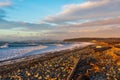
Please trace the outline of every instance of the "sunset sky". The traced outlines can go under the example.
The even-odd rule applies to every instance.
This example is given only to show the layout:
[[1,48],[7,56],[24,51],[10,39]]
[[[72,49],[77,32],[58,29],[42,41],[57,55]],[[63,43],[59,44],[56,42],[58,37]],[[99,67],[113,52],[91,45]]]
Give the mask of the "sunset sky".
[[91,37],[120,37],[120,0],[0,0],[0,40],[36,40],[45,39],[60,40],[68,38]]

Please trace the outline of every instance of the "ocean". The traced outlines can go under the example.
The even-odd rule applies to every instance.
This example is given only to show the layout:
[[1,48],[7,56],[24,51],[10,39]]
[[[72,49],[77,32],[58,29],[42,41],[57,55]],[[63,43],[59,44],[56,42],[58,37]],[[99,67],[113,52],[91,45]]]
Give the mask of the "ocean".
[[62,50],[73,49],[77,47],[83,47],[92,43],[80,42],[82,43],[4,43],[0,44],[0,61],[10,60],[11,59],[23,57],[28,56],[39,54],[43,54],[49,52],[61,51]]

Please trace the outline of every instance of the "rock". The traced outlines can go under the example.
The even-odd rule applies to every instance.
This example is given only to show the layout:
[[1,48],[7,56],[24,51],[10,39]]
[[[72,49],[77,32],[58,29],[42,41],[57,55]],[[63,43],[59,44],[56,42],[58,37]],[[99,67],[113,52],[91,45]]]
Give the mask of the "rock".
[[114,54],[117,54],[115,55],[120,56],[120,51],[118,52],[114,52]]
[[26,75],[28,76],[32,75],[27,71],[26,70]]
[[33,76],[37,78],[39,75],[38,73]]
[[113,48],[111,47],[96,47],[94,50],[97,52],[99,52],[107,50]]
[[39,76],[38,79],[41,80],[42,78],[42,76]]
[[120,48],[120,45],[115,45],[116,48]]
[[79,75],[76,80],[90,80],[90,78],[88,76],[84,75]]

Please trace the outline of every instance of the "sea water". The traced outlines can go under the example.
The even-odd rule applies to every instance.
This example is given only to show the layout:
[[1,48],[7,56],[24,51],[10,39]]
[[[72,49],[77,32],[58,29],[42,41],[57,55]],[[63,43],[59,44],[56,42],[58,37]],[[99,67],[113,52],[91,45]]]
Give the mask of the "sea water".
[[83,47],[92,43],[81,42],[83,43],[51,43],[53,44],[49,43],[45,43],[39,44],[41,43],[37,44],[39,43],[32,44],[28,43],[30,44],[26,43],[28,44],[24,43],[19,43],[21,44],[13,43],[7,43],[0,45],[0,61],[8,60],[11,59],[23,57],[33,55],[39,54],[43,54],[49,52],[62,51],[60,50],[72,49],[78,47]]

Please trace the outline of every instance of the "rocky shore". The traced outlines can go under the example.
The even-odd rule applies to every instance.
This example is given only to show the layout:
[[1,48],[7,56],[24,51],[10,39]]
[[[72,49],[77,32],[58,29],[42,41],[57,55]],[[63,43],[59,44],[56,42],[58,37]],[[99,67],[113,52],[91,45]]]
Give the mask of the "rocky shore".
[[[99,43],[93,46],[90,46],[91,50],[94,50],[89,53],[83,53],[79,55],[79,59],[78,62],[74,68],[73,72],[72,73],[69,78],[69,80],[120,80],[120,54],[119,56],[120,52],[120,47],[116,46],[118,47],[114,46],[117,44],[101,43],[99,45]],[[119,44],[117,42],[118,46]],[[88,56],[85,56],[86,55]]]
[[36,56],[36,58],[30,59],[30,56],[28,59],[18,62],[14,63],[14,59],[12,64],[1,65],[0,68],[0,80],[120,80],[120,48],[118,43],[116,44],[110,44],[106,42],[98,42],[94,45],[91,45],[83,48],[79,48],[72,50],[66,50],[58,52],[52,53],[47,54],[47,56],[40,56],[42,57]]
[[33,57],[34,56],[30,57],[27,57],[22,59],[18,59],[5,62],[0,63],[0,80],[60,80],[64,79],[66,80],[69,75],[71,72],[74,66],[78,60],[79,58],[80,53],[81,55],[81,51],[86,51],[86,47],[84,48],[78,48],[69,50],[65,50],[57,52],[52,53],[48,53],[45,55],[37,55]]

